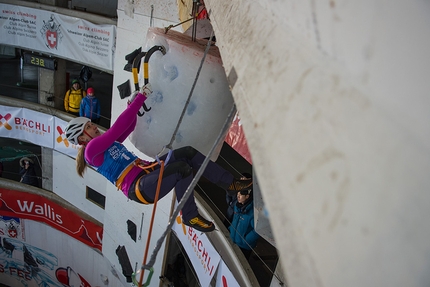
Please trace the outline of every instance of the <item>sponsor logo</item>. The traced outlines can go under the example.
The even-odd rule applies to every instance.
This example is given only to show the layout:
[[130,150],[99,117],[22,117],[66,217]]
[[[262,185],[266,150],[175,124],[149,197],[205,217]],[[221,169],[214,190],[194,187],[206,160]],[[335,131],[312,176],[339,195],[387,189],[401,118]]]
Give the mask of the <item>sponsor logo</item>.
[[19,218],[13,217],[4,216],[0,216],[0,236],[6,236],[10,238],[20,239],[23,238],[23,227],[21,226],[21,222]]
[[9,237],[13,238],[17,238],[18,234],[16,226],[11,222],[7,227],[8,229],[8,233]]
[[69,266],[67,268],[61,267],[56,269],[55,273],[57,280],[66,286],[71,287],[71,286],[82,287],[91,287],[91,286],[85,279],[85,278],[75,271]]
[[216,266],[212,263],[211,265],[211,257],[209,251],[205,248],[204,241],[200,240],[199,233],[191,227],[188,227],[188,232],[187,236],[189,241],[192,246],[197,257],[199,258],[200,262],[208,275],[212,276],[214,270],[215,271]]
[[14,121],[15,127],[18,130],[22,130],[31,133],[40,134],[38,135],[43,135],[46,133],[50,134],[51,132],[51,127],[50,125],[45,123],[39,122],[30,118],[16,117],[14,117]]
[[66,147],[69,147],[69,141],[68,141],[64,132],[60,126],[56,126],[58,127],[56,128],[59,135],[56,139],[57,143],[59,143],[59,145],[62,141]]
[[50,49],[57,49],[58,47],[59,42],[61,42],[63,36],[59,26],[61,26],[52,14],[50,18],[48,21],[43,20],[44,24],[40,32],[41,32],[44,42],[45,40],[45,45]]
[[0,127],[3,127],[7,129],[7,130],[11,130],[12,128],[12,127],[8,122],[11,118],[12,117],[9,113],[4,116],[0,114]]
[[62,220],[61,215],[55,213],[55,211],[53,207],[46,203],[43,203],[43,205],[32,202],[25,201],[21,202],[20,200],[16,200],[19,208],[21,212],[29,214],[29,215],[42,216],[58,224],[63,224]]

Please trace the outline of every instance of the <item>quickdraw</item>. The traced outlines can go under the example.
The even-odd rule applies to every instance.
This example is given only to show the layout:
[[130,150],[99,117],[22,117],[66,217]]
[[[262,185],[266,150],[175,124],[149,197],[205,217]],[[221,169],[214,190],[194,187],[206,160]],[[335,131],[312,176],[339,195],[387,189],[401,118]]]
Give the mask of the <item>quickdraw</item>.
[[140,284],[136,279],[136,275],[140,275],[141,271],[140,273],[141,270],[139,270],[135,273],[132,273],[132,278],[133,284],[137,286],[141,286],[145,287],[149,286],[152,276],[154,272],[154,270],[153,267],[149,268],[150,272],[150,274],[149,274],[146,282],[142,285],[141,281]]

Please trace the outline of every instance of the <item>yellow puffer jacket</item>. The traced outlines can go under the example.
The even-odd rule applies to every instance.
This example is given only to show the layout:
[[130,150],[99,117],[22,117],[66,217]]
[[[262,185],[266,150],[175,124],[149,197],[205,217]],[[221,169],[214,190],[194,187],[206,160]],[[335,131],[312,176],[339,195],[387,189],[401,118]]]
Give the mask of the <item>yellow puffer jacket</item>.
[[86,92],[81,89],[75,90],[72,88],[67,91],[64,99],[64,103],[65,111],[68,112],[79,113],[80,105],[82,99],[86,96]]

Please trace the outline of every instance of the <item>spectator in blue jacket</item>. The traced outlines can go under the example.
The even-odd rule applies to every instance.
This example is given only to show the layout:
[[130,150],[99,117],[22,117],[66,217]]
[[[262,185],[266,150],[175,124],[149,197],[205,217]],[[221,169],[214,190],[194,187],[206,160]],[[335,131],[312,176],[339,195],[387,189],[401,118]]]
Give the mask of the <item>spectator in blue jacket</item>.
[[259,236],[254,229],[254,217],[253,198],[253,194],[252,189],[246,189],[248,190],[243,190],[237,193],[237,201],[234,207],[234,211],[233,218],[231,224],[229,228],[230,232],[230,237],[235,244],[240,248],[246,258],[249,259],[253,249],[257,245],[257,241]]
[[[225,224],[226,228],[230,228],[229,227],[233,219],[234,212],[234,208],[237,202],[237,194],[235,193],[230,193],[226,192],[226,201],[228,206],[226,212],[225,220],[224,221],[224,226]],[[252,175],[249,173],[242,173],[242,177],[243,179],[248,178],[252,178]]]
[[94,88],[90,87],[87,90],[87,92],[86,97],[83,98],[80,105],[80,117],[85,117],[91,119],[92,123],[99,124],[100,120],[100,104],[99,100],[95,97],[94,92]]

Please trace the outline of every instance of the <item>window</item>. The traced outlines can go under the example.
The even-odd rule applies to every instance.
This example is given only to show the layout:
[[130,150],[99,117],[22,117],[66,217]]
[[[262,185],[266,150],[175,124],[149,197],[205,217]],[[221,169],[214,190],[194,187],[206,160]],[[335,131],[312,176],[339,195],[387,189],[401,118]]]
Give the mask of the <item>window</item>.
[[105,208],[105,196],[87,186],[86,189],[86,197],[87,199],[103,209]]

